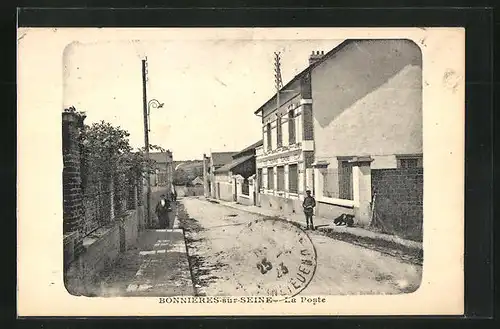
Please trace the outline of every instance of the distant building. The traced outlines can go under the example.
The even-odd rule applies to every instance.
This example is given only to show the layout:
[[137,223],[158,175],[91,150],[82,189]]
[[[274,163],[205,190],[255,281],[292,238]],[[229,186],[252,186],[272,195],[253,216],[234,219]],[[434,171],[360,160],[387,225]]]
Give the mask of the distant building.
[[164,152],[149,152],[149,158],[155,162],[154,166],[155,170],[150,176],[150,180],[151,186],[164,186],[172,188],[173,184],[173,174],[174,170],[173,165],[173,156],[171,151],[168,150]]
[[[257,147],[262,146],[262,140],[261,140],[232,155],[232,160],[214,171],[215,191],[215,198],[228,201],[237,201],[240,196],[249,196],[249,188],[248,181],[249,177],[255,174],[256,168],[255,152]],[[237,184],[238,186],[238,179],[241,180],[242,189],[240,193],[238,193]]]
[[206,197],[217,198],[216,189],[216,185],[214,173],[216,169],[217,169],[232,161],[233,160],[232,156],[238,152],[212,152],[209,157],[204,153],[203,160],[203,170],[205,193]]
[[358,222],[365,224],[369,222],[370,204],[372,200],[371,171],[404,168],[422,168],[422,62],[420,48],[411,41],[402,39],[387,40],[347,40],[329,52],[313,52],[309,60],[309,66],[297,75],[281,89],[279,108],[275,94],[254,113],[262,117],[263,146],[257,149],[257,202],[260,206],[288,212],[302,212],[301,204],[306,189],[310,189],[318,200],[317,215],[332,217],[344,212],[355,214]]
[[194,180],[191,181],[191,185],[196,186],[202,186],[203,184],[203,179],[201,177],[197,176]]

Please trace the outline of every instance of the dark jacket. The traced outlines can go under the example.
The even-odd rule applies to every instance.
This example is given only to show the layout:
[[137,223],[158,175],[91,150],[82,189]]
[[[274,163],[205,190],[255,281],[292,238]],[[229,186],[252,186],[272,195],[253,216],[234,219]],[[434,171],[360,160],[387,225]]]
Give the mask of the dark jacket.
[[314,197],[310,196],[306,196],[303,202],[304,213],[305,212],[311,214],[313,213],[313,209],[316,205],[316,201],[315,201]]
[[170,205],[168,200],[165,200],[165,204],[163,207],[160,200],[157,205],[155,210],[158,217],[160,217],[167,216],[169,211]]

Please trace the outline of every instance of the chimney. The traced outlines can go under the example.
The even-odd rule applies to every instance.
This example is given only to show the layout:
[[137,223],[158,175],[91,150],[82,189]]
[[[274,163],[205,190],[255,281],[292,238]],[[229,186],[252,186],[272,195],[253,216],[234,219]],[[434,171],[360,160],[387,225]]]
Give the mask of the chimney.
[[312,52],[309,58],[309,65],[312,65],[319,60],[324,56],[324,51],[312,51]]

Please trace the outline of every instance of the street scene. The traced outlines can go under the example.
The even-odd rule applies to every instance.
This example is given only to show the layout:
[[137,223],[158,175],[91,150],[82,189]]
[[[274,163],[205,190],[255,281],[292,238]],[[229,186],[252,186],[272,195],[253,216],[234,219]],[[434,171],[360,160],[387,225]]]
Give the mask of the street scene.
[[[359,295],[390,295],[416,292],[422,281],[423,243],[422,59],[419,46],[407,39],[376,39],[259,41],[243,40],[139,41],[84,44],[75,42],[67,46],[64,56],[64,107],[62,114],[64,281],[69,294],[92,297],[271,296],[277,300],[298,296]],[[214,60],[208,65],[206,53]]]

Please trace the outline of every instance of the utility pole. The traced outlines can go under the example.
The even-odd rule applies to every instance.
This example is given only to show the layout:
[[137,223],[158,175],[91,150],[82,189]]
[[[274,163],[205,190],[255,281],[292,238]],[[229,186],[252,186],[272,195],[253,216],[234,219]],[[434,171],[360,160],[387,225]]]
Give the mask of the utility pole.
[[[282,87],[281,69],[280,58],[280,52],[275,52],[275,64],[274,62],[275,70],[275,78],[276,96],[276,100],[277,104],[276,107],[277,111],[279,111],[280,105],[280,90]],[[278,112],[277,115],[277,119],[278,117],[277,126],[277,146],[278,148],[282,146],[282,137],[281,116]]]
[[146,183],[147,187],[146,206],[146,222],[148,227],[151,227],[151,187],[149,167],[149,142],[148,129],[149,131],[148,122],[148,115],[147,92],[146,84],[147,82],[146,64],[146,59],[142,59],[142,73],[143,95],[143,104],[144,126],[145,152],[147,164],[147,173],[146,178],[147,176]]
[[275,63],[274,62],[275,70],[275,84],[277,95],[277,109],[279,109],[280,103],[280,90],[282,87],[281,69],[280,56],[280,52],[275,52],[275,59],[274,57]]

